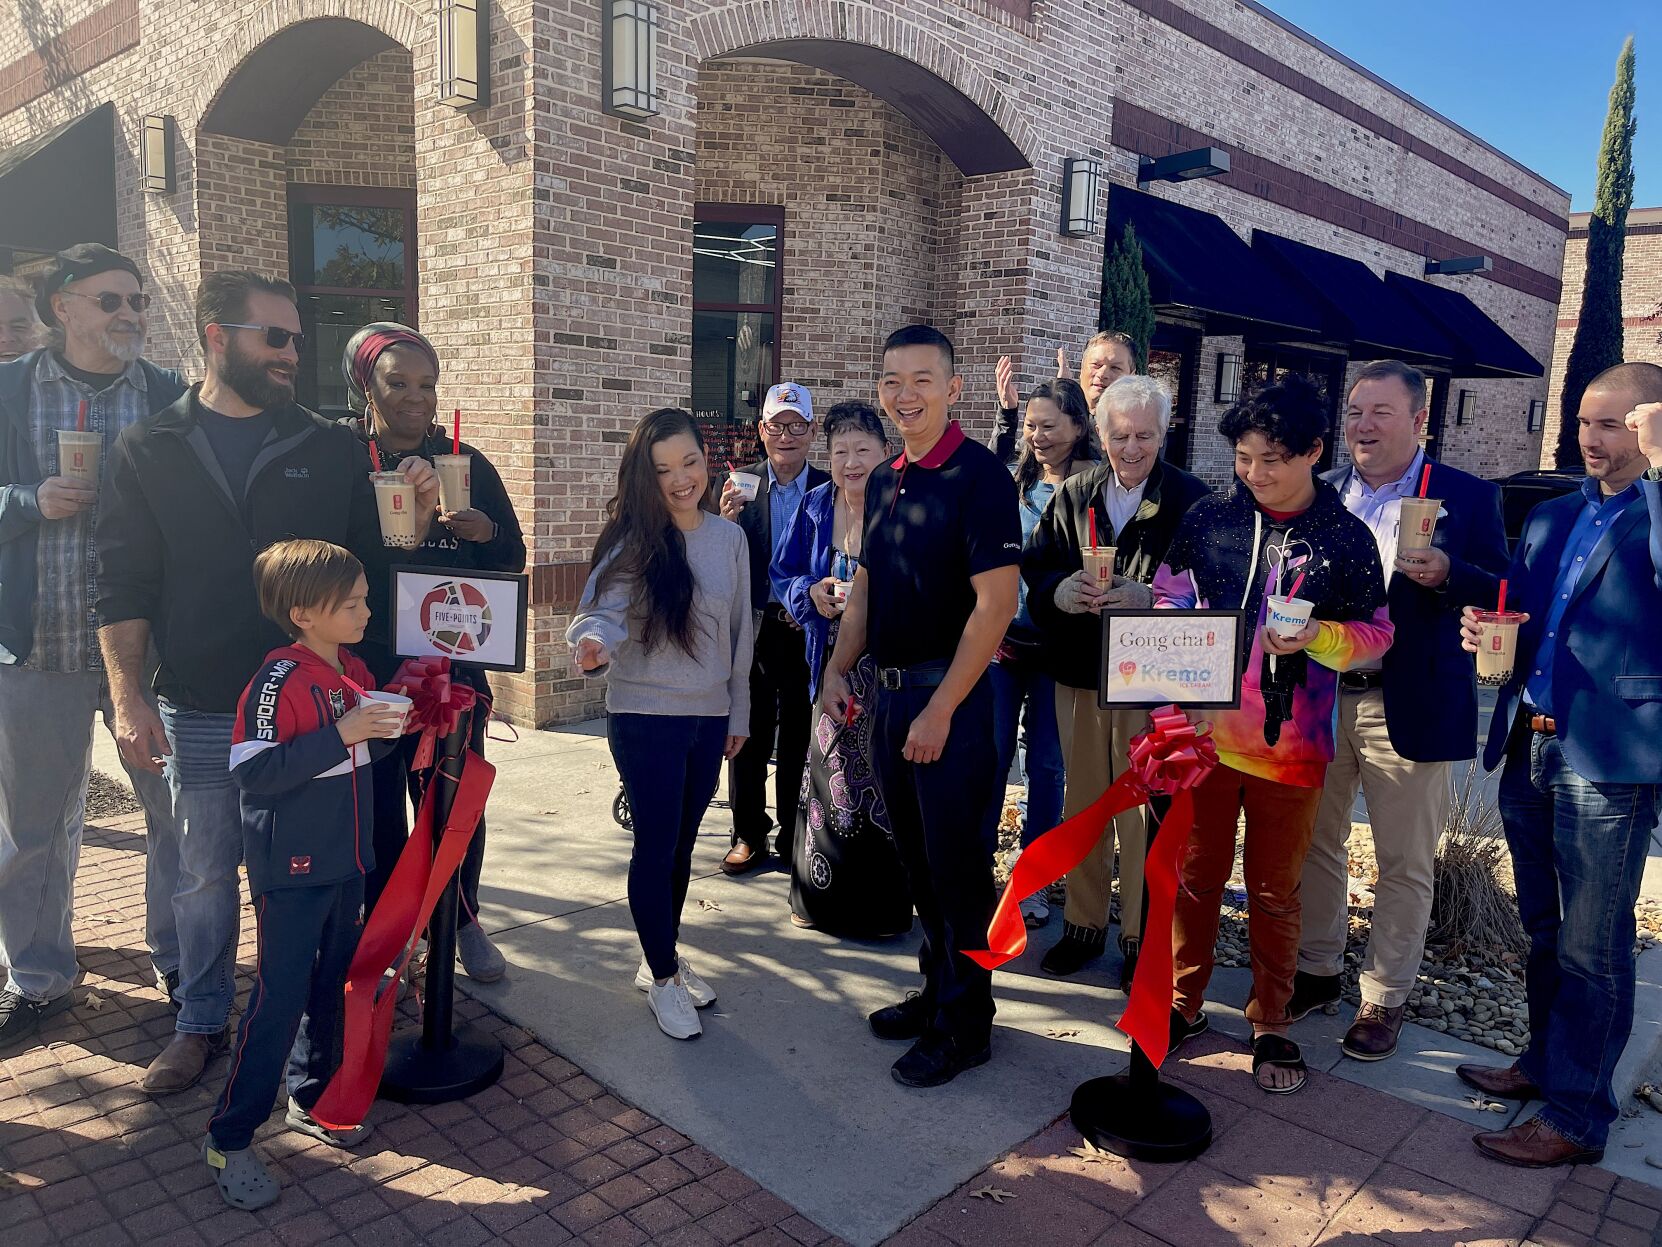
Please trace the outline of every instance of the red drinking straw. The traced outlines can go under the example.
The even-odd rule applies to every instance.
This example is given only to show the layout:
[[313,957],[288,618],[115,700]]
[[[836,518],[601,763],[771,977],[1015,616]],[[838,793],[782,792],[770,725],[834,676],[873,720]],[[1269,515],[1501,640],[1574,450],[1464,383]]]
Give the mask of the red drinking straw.
[[382,471],[382,465],[377,446],[375,442],[371,440],[368,445],[374,471],[378,473]]
[[1508,581],[1504,578],[1499,581],[1499,590],[1497,608],[1497,613],[1504,613],[1506,600],[1507,588]]
[[460,439],[460,407],[455,409],[453,420],[453,453],[459,455],[461,452],[460,448],[461,444]]
[[1305,571],[1300,571],[1295,578],[1289,591],[1286,596],[1289,599],[1296,598],[1300,587],[1305,576]]
[[77,431],[81,432],[85,432],[88,406],[87,400],[83,399],[79,401],[77,420]]
[[1423,499],[1427,497],[1431,469],[1431,465],[1428,461],[1424,467],[1422,473],[1418,496]]
[[1095,513],[1094,507],[1088,509],[1088,521],[1090,546],[1093,551],[1097,548]]

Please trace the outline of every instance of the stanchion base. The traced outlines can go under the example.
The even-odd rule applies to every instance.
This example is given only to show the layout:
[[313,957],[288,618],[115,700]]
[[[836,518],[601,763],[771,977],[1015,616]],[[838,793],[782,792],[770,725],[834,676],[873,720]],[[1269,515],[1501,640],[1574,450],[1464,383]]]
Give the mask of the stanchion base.
[[434,1104],[465,1098],[495,1084],[504,1070],[504,1052],[499,1042],[469,1025],[457,1026],[448,1049],[436,1050],[424,1046],[422,1028],[419,1024],[403,1028],[392,1036],[378,1094],[382,1098],[403,1103]]
[[1070,1120],[1083,1137],[1102,1150],[1133,1159],[1167,1163],[1187,1160],[1204,1152],[1213,1140],[1210,1113],[1198,1099],[1177,1087],[1155,1080],[1135,1087],[1128,1073],[1089,1080],[1075,1089],[1070,1108]]

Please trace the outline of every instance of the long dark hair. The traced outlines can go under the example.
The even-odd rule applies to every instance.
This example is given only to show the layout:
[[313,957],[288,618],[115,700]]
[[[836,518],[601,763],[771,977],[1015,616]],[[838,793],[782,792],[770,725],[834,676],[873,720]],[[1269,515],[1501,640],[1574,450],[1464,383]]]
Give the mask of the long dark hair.
[[[1069,453],[1069,469],[1078,461],[1100,459],[1088,401],[1081,386],[1071,379],[1060,377],[1035,387],[1028,400],[1047,399],[1055,404],[1063,416],[1071,420],[1078,430],[1074,444]],[[1041,477],[1042,467],[1025,437],[1015,473],[1018,490],[1023,496]]]
[[[605,504],[607,519],[595,548],[590,570],[615,553],[598,578],[597,594],[618,576],[635,578],[641,588],[633,608],[641,625],[640,644],[649,651],[668,641],[692,656],[698,626],[693,614],[694,580],[681,532],[676,528],[658,482],[652,452],[655,445],[679,434],[689,434],[703,452],[705,443],[693,417],[683,409],[659,408],[643,418],[629,438],[620,461],[617,493]],[[708,494],[702,504],[708,509]]]

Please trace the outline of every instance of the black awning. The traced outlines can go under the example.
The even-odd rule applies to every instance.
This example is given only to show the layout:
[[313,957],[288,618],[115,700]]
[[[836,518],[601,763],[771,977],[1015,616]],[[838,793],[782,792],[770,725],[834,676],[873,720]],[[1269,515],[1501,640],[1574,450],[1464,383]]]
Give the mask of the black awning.
[[1118,242],[1129,223],[1142,247],[1155,310],[1203,319],[1207,333],[1241,333],[1264,329],[1314,338],[1321,337],[1322,314],[1303,293],[1290,284],[1217,216],[1117,185],[1110,191],[1107,240],[1110,248]]
[[1384,277],[1385,288],[1397,291],[1416,306],[1441,329],[1454,346],[1453,376],[1483,378],[1538,378],[1544,375],[1544,366],[1538,361],[1464,294],[1415,278],[1389,272]]
[[1387,285],[1364,262],[1255,228],[1251,248],[1309,297],[1323,315],[1324,340],[1347,343],[1351,359],[1395,358],[1448,365],[1457,353],[1454,344],[1411,300]]
[[117,243],[115,192],[115,108],[107,102],[85,114],[0,153],[0,247],[51,254],[80,242],[99,242],[114,247]]

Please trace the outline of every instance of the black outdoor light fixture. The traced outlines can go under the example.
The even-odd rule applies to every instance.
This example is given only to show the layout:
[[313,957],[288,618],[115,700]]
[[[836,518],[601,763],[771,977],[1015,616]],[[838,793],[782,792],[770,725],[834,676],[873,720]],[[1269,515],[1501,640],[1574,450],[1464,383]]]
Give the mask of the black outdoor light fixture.
[[489,0],[439,0],[439,101],[459,109],[488,105]]
[[172,194],[176,187],[174,168],[174,118],[169,115],[145,115],[143,119],[141,135],[141,161],[144,190],[155,193]]
[[1138,186],[1142,187],[1156,181],[1171,181],[1178,182],[1230,173],[1231,166],[1228,151],[1215,147],[1206,147],[1172,154],[1158,159],[1139,155]]
[[1070,157],[1065,160],[1062,190],[1062,234],[1072,237],[1090,237],[1097,232],[1097,199],[1102,176],[1102,164],[1098,159],[1087,157]]
[[1220,353],[1217,358],[1217,367],[1215,393],[1215,401],[1219,403],[1234,403],[1240,399],[1242,356],[1231,353]]
[[1486,273],[1492,271],[1493,263],[1492,258],[1484,254],[1475,256],[1457,257],[1440,260],[1427,259],[1425,265],[1425,275],[1456,275],[1470,273]]
[[657,77],[658,7],[649,0],[603,0],[602,33],[602,108],[606,113],[636,120],[648,118],[659,113]]

